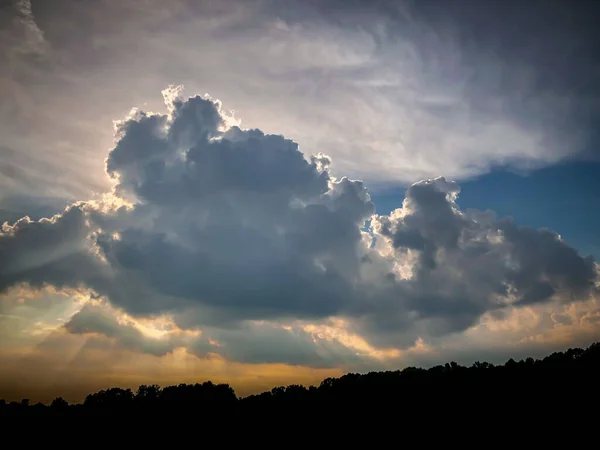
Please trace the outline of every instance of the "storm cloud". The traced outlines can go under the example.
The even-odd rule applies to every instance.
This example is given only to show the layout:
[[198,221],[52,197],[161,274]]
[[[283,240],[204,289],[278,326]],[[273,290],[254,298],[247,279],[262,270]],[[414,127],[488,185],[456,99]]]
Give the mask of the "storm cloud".
[[517,226],[509,219],[497,219],[491,211],[461,211],[456,202],[460,186],[442,177],[421,181],[410,186],[400,207],[388,215],[378,215],[363,182],[331,174],[332,159],[323,154],[304,155],[294,141],[254,129],[242,129],[218,101],[208,96],[181,97],[181,88],[172,86],[163,91],[166,113],[151,113],[136,109],[115,125],[115,142],[106,159],[106,171],[114,187],[102,200],[77,202],[53,218],[34,221],[26,217],[12,224],[4,223],[0,237],[0,290],[22,283],[43,287],[88,289],[113,308],[140,320],[169,314],[178,330],[201,332],[201,340],[167,340],[154,345],[134,326],[121,324],[104,309],[87,306],[69,320],[64,329],[75,334],[98,333],[136,350],[160,355],[182,346],[198,356],[211,352],[237,362],[284,362],[325,367],[324,361],[353,361],[357,354],[338,342],[316,339],[302,327],[288,325],[297,321],[325,324],[329,319],[342,319],[349,330],[376,348],[407,349],[420,340],[461,332],[477,324],[483,315],[558,300],[564,303],[586,300],[596,293],[597,265],[591,257],[583,257],[552,231]]

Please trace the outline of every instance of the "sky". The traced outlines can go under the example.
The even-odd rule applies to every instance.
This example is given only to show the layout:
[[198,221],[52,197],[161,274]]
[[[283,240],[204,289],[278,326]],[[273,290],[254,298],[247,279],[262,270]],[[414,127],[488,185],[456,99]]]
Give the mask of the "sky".
[[99,388],[209,381],[230,383],[241,396],[286,384],[313,384],[345,373],[483,360],[497,363],[588,344],[600,339],[600,154],[598,136],[600,41],[596,29],[600,8],[593,2],[541,1],[243,0],[199,1],[119,0],[0,1],[0,232],[0,398],[49,401],[58,395],[75,402]]

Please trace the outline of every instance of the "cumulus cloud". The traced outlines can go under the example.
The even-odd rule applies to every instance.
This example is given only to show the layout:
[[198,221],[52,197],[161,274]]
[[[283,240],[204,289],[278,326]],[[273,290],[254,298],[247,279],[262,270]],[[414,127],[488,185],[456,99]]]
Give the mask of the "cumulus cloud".
[[[291,139],[237,126],[218,101],[206,96],[181,97],[180,88],[171,87],[163,92],[167,113],[151,113],[135,109],[123,120],[115,123],[116,141],[106,160],[106,172],[113,182],[113,191],[101,201],[78,202],[52,218],[33,221],[26,217],[11,225],[4,223],[0,237],[0,289],[5,290],[16,284],[89,289],[135,321],[169,315],[180,334],[152,341],[132,322],[122,321],[105,307],[87,306],[69,320],[64,329],[76,334],[99,333],[131,349],[161,356],[183,346],[196,355],[216,354],[233,361],[270,363],[279,362],[326,367],[331,363],[356,364],[361,357],[347,340],[315,338],[309,327],[292,325],[299,320],[320,326],[335,318],[343,319],[346,331],[364,340],[363,349],[408,349],[420,342],[462,332],[476,326],[487,313],[499,317],[515,309],[556,301],[571,303],[586,300],[597,293],[597,266],[591,257],[583,258],[554,232],[521,227],[506,219],[497,219],[491,211],[461,211],[456,203],[459,185],[442,177],[412,184],[400,208],[386,216],[374,215],[375,206],[361,181],[334,177],[330,172],[331,159],[323,154],[305,156]],[[199,333],[195,339],[182,338],[187,333]]]
[[81,282],[81,271],[92,271],[95,260],[87,255],[90,250],[88,243],[89,229],[85,214],[78,205],[68,206],[62,214],[58,214],[49,219],[45,218],[35,221],[26,216],[11,225],[4,222],[0,236],[0,259],[2,268],[0,274],[0,290],[4,290],[17,283],[26,282],[39,287],[49,284],[57,287],[76,286]]
[[[597,265],[591,256],[582,257],[555,233],[545,229],[538,230],[518,226],[509,219],[497,219],[492,211],[461,211],[455,203],[460,190],[457,184],[440,177],[414,184],[407,191],[403,206],[387,216],[375,216],[372,223],[375,238],[383,241],[380,245],[390,248],[397,261],[411,261],[410,277],[395,283],[396,295],[403,299],[404,310],[399,310],[404,317],[414,313],[417,331],[435,335],[464,330],[475,324],[484,313],[492,311],[500,314],[509,307],[516,307],[546,302],[557,296],[568,301],[584,300],[596,291]],[[378,314],[372,327],[380,331],[388,325],[392,334],[398,331],[396,322]]]

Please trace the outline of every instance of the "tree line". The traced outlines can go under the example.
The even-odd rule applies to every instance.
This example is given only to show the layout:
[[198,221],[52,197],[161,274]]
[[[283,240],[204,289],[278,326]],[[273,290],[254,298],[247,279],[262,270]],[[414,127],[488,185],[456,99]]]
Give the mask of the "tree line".
[[393,371],[372,372],[364,374],[350,373],[338,378],[327,378],[317,386],[292,385],[276,387],[269,391],[243,398],[236,396],[234,389],[227,384],[216,384],[209,381],[195,384],[181,384],[162,388],[156,385],[142,385],[135,391],[116,387],[89,394],[81,404],[70,404],[59,396],[48,404],[0,400],[0,416],[87,416],[110,415],[173,416],[182,415],[227,420],[235,418],[280,418],[298,414],[308,414],[315,419],[334,413],[341,414],[391,411],[399,417],[442,419],[449,413],[475,416],[493,411],[497,414],[506,408],[512,415],[519,414],[528,415],[575,412],[597,405],[600,398],[597,387],[600,373],[600,342],[590,345],[587,349],[572,348],[564,352],[555,352],[541,359],[509,360],[504,364],[496,365],[485,362],[475,362],[469,367],[452,362],[426,369],[414,367]]

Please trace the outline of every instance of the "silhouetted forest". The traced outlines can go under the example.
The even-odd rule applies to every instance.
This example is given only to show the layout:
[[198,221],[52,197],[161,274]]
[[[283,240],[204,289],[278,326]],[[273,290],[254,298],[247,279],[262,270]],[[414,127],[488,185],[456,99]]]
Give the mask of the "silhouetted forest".
[[327,378],[318,386],[291,385],[239,399],[228,384],[214,384],[209,381],[199,384],[183,384],[161,388],[156,385],[141,385],[135,393],[129,389],[113,388],[89,394],[82,404],[69,404],[59,396],[48,405],[40,403],[32,404],[25,399],[20,402],[6,402],[0,399],[0,415],[85,416],[108,415],[140,415],[144,416],[181,415],[227,420],[238,418],[285,418],[291,415],[307,413],[312,420],[334,413],[369,415],[378,412],[404,417],[422,417],[426,420],[441,419],[459,414],[484,417],[492,411],[496,417],[504,410],[512,421],[518,415],[531,419],[542,414],[558,417],[595,408],[599,399],[598,386],[600,371],[600,343],[596,343],[585,349],[576,348],[554,353],[540,360],[529,358],[517,362],[511,359],[501,366],[478,361],[467,367],[452,362],[426,369],[409,367],[404,370],[345,375],[339,378]]

